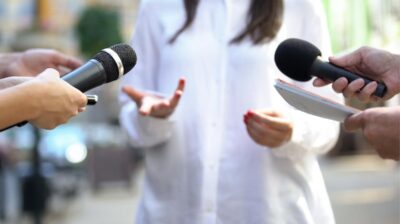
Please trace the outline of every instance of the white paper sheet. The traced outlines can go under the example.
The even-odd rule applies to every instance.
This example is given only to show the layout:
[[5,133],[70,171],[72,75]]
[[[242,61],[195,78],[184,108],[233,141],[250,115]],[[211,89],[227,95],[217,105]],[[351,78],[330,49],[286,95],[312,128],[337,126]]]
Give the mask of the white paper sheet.
[[310,114],[321,117],[342,122],[347,117],[360,111],[359,110],[336,102],[332,100],[323,97],[294,85],[278,79],[274,85],[276,89],[285,100],[291,105],[297,109]]

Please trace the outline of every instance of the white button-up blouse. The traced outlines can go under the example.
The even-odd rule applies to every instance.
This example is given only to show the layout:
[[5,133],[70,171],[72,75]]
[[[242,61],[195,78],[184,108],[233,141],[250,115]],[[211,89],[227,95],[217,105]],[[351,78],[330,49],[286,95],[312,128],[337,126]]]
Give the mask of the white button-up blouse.
[[[205,224],[222,223],[226,224],[297,223],[329,224],[335,222],[316,156],[327,151],[336,143],[340,124],[294,110],[278,95],[273,86],[275,78],[284,78],[275,67],[273,56],[277,44],[285,38],[296,37],[308,40],[318,46],[324,54],[329,55],[329,42],[321,2],[317,0],[286,0],[283,26],[276,40],[262,45],[255,45],[248,39],[239,44],[229,43],[244,28],[250,0],[201,0],[193,25],[179,36],[174,45],[167,42],[186,20],[183,0],[147,0],[142,2],[132,44],[138,55],[138,64],[123,80],[122,85],[130,85],[138,89],[168,96],[173,93],[180,77],[186,77],[186,87],[180,102],[173,115],[167,119],[158,119],[139,115],[135,103],[121,92],[120,97],[121,107],[120,122],[129,135],[134,146],[145,151],[145,179],[137,216],[137,224]],[[291,141],[274,150],[256,144],[247,133],[242,117],[248,109],[274,108],[282,111],[293,119],[294,129]],[[317,90],[319,94],[332,94],[329,88]],[[296,83],[309,88],[312,84]]]

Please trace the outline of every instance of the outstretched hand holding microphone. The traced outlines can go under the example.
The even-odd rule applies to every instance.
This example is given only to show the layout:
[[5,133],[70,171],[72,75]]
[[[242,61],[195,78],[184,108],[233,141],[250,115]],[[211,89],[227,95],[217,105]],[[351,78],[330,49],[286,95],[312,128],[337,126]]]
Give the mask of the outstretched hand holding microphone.
[[[386,51],[368,47],[361,47],[355,51],[343,56],[334,56],[329,58],[329,62],[344,68],[349,71],[361,74],[366,77],[383,82],[387,87],[387,91],[383,99],[388,99],[400,92],[400,55],[392,54]],[[344,78],[340,78],[332,83],[332,87],[336,92],[341,93],[346,97],[356,97],[361,101],[366,102],[379,100],[379,98],[373,96],[372,94],[375,90],[377,86],[377,82],[372,82],[368,84],[365,84],[362,79],[358,79],[352,82],[350,82]],[[323,79],[318,78],[314,80],[314,85],[318,87],[331,83]]]
[[[133,49],[129,45],[123,44],[118,44],[104,49],[83,65],[59,79],[59,75],[57,71],[53,70],[47,70],[34,79],[28,81],[25,76],[23,81],[14,79],[7,83],[12,83],[16,88],[7,88],[3,89],[0,99],[0,107],[6,107],[1,110],[3,116],[13,118],[1,120],[0,129],[4,130],[16,126],[22,126],[28,121],[40,128],[51,129],[58,125],[66,122],[70,118],[83,110],[88,100],[88,98],[81,93],[98,86],[115,80],[121,77],[133,68],[136,63],[136,55]],[[50,102],[59,103],[56,107],[49,106]],[[29,97],[34,97],[34,100],[29,100]],[[37,86],[38,88],[31,87]],[[13,125],[18,122],[20,123]],[[27,120],[23,122],[20,121]]]
[[[356,97],[362,101],[375,101],[381,99],[388,99],[400,92],[400,56],[384,51],[367,47],[363,47],[343,57],[331,57],[329,62],[324,62],[318,59],[321,54],[318,48],[303,40],[295,39],[288,39],[280,44],[275,54],[275,60],[278,68],[286,75],[293,79],[300,81],[306,81],[310,80],[312,75],[317,77],[314,81],[314,86],[323,86],[333,82],[332,87],[336,92],[341,93],[346,97]],[[358,113],[347,118],[344,123],[346,130],[353,131],[362,129],[363,133],[366,138],[374,147],[382,158],[387,158],[396,160],[400,160],[400,107],[391,107],[387,108],[372,108]]]

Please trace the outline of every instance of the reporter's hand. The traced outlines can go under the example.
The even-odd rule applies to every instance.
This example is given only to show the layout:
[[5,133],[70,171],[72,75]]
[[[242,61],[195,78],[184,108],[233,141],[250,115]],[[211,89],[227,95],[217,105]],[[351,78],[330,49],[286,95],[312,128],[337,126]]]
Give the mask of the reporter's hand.
[[12,76],[14,77],[9,77],[1,79],[0,80],[0,90],[16,86],[17,85],[30,81],[34,79],[33,77],[18,77]]
[[278,147],[289,141],[291,138],[293,130],[293,124],[289,119],[285,118],[283,114],[274,110],[260,110],[258,111],[251,111],[247,112],[244,116],[244,122],[246,126],[248,133],[253,140],[258,144],[272,148]]
[[173,113],[179,102],[183,93],[185,85],[185,79],[181,78],[175,91],[172,97],[168,99],[163,98],[142,92],[139,91],[129,86],[124,86],[121,90],[125,93],[136,103],[139,109],[139,113],[145,116],[150,116],[158,118],[167,118]]
[[52,129],[59,125],[67,122],[71,117],[75,116],[80,112],[84,111],[87,103],[87,97],[81,92],[60,78],[59,73],[53,69],[47,69],[31,81],[23,84],[31,85],[28,88],[33,91],[32,96],[38,96],[30,101],[34,101],[35,108],[32,112],[33,118],[28,121],[37,127],[47,129]]
[[82,65],[81,61],[75,58],[61,53],[55,50],[47,49],[32,49],[21,53],[17,53],[18,56],[12,61],[10,65],[6,68],[4,73],[8,76],[34,76],[42,72],[48,68],[54,68],[62,74],[66,73],[77,68]]
[[344,123],[344,126],[347,131],[354,131],[360,129],[362,129],[363,134],[367,140],[371,143],[378,153],[382,158],[386,158],[398,160],[400,159],[400,107],[380,107],[378,108],[373,108],[365,110],[347,118]]
[[[383,99],[388,99],[400,92],[400,55],[396,55],[385,51],[367,47],[363,47],[351,53],[341,57],[330,57],[330,62],[349,71],[362,75],[373,80],[382,81],[387,87],[387,92]],[[341,93],[346,97],[350,98],[355,97],[364,102],[375,101],[381,99],[373,95],[373,94],[377,86],[377,82],[372,82],[364,87],[364,83],[361,78],[350,83],[345,78],[341,78],[332,83],[332,87],[336,92]],[[313,84],[318,87],[329,84],[330,82],[322,79],[316,78]]]

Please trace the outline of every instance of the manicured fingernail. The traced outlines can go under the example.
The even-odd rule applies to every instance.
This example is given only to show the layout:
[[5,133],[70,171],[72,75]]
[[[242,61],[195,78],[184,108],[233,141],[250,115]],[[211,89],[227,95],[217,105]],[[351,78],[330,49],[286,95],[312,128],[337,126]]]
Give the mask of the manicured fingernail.
[[255,113],[253,111],[249,110],[247,114],[250,118],[251,117],[255,115]]
[[243,120],[246,125],[248,122],[249,116],[248,118],[247,114],[243,116]]

